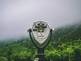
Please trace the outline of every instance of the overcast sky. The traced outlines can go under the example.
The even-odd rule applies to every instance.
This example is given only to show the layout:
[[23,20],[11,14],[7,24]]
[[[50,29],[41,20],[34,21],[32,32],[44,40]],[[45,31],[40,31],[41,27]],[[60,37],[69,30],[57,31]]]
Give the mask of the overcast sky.
[[27,35],[27,29],[31,28],[33,24],[33,22],[42,20],[46,22],[50,25],[51,28],[56,28],[56,27],[65,25],[71,23],[76,22],[80,20],[81,20],[81,0],[0,0],[0,40],[8,38],[12,38],[19,37],[25,35]]

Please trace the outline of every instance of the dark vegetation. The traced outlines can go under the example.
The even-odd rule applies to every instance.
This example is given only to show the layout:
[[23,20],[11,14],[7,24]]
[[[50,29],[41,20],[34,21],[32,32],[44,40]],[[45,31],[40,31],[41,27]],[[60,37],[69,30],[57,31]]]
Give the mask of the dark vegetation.
[[[45,57],[46,61],[50,61],[48,60],[55,61],[81,61],[81,24],[76,24],[76,25],[61,27],[54,30],[53,33],[52,39],[48,46],[45,48],[45,52],[46,56]],[[34,57],[37,52],[36,48],[35,48],[30,39],[31,38],[26,38],[16,41],[8,41],[0,42],[0,61],[33,61],[34,59]]]

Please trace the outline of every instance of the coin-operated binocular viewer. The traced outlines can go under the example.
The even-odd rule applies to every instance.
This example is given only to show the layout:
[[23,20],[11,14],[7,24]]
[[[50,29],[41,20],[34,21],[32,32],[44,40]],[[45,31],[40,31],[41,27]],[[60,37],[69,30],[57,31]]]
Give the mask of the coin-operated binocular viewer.
[[35,57],[35,61],[45,61],[44,56],[45,56],[44,52],[44,48],[47,46],[51,39],[52,35],[52,28],[51,30],[49,26],[46,22],[42,21],[37,21],[36,23],[35,21],[32,27],[32,29],[27,30],[29,31],[29,35],[31,39],[31,40],[36,48],[38,49],[38,53]]

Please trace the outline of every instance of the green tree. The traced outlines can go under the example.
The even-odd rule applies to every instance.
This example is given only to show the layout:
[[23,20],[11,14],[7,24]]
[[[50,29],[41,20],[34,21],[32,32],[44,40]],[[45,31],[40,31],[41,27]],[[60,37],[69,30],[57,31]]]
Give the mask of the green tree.
[[0,61],[7,61],[9,60],[5,57],[0,56]]

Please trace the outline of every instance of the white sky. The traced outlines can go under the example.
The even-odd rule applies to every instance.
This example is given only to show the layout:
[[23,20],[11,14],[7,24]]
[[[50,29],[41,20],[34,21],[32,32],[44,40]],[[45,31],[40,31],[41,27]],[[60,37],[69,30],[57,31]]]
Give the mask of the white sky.
[[8,38],[12,38],[19,37],[25,35],[27,35],[27,29],[31,28],[33,23],[34,22],[39,20],[43,20],[49,24],[51,28],[53,28],[64,25],[71,23],[80,21],[81,19],[81,0],[0,0],[0,40]]

